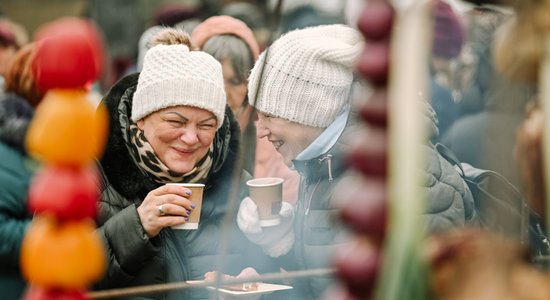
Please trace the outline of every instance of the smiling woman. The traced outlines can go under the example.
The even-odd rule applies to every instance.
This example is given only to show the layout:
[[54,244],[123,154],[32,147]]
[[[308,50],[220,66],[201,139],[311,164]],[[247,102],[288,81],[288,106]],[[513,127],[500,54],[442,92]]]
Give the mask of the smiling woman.
[[[194,49],[185,33],[172,29],[165,29],[155,36],[152,47],[145,55],[142,72],[124,78],[117,83],[103,100],[110,113],[110,133],[108,146],[101,160],[103,179],[99,224],[110,258],[107,274],[96,288],[111,288],[201,279],[207,271],[220,271],[226,274],[237,274],[248,265],[258,267],[250,257],[258,257],[262,254],[240,233],[234,220],[230,225],[223,223],[231,195],[232,181],[239,153],[239,126],[226,102],[221,64],[208,54]],[[198,289],[151,295],[152,299],[208,299],[207,291]],[[191,190],[180,185],[165,185],[168,183],[199,183],[205,185],[202,204],[190,202]],[[177,230],[170,227],[187,223],[190,213],[201,205],[199,227],[192,232]],[[232,259],[221,270],[216,269],[217,257],[222,255],[221,234],[231,235],[230,244],[225,250]],[[246,175],[241,169],[237,187],[240,200],[244,194]]]
[[[294,211],[285,201],[279,212],[281,219],[280,224],[267,228],[260,228],[256,204],[248,197],[241,203],[238,214],[238,225],[250,240],[260,245],[267,254],[274,257],[280,257],[281,267],[286,270],[325,268],[330,266],[331,254],[340,246],[350,246],[344,243],[342,227],[332,218],[339,212],[331,200],[336,185],[346,177],[343,151],[350,145],[343,135],[356,129],[350,116],[351,94],[354,83],[353,65],[359,57],[364,45],[360,32],[350,27],[338,24],[313,27],[292,31],[280,37],[261,55],[250,73],[248,94],[250,103],[258,112],[257,137],[267,138],[282,156],[286,164],[294,166],[301,176],[297,206]],[[294,281],[291,299],[319,299],[324,290],[333,283],[330,277],[310,278]]]
[[294,159],[316,139],[324,130],[325,128],[313,127],[286,120],[282,118],[273,117],[271,115],[258,112],[257,129],[257,135],[260,139],[266,137],[273,145],[278,152],[282,155],[284,161],[287,166],[292,166],[292,160]]
[[154,152],[165,165],[172,171],[184,174],[190,172],[208,153],[212,145],[217,126],[217,122],[215,116],[210,112],[199,108],[183,106],[178,106],[165,109],[154,113],[138,121],[137,125],[139,129],[143,131],[146,139],[150,144]]

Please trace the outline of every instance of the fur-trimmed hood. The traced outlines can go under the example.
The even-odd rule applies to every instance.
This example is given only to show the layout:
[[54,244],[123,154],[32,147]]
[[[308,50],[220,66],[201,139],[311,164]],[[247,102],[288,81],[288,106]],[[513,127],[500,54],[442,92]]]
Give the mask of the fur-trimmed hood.
[[[139,73],[136,73],[123,78],[114,85],[102,101],[109,113],[109,133],[107,145],[104,153],[100,160],[104,174],[112,186],[122,195],[129,198],[137,196],[143,197],[149,191],[158,187],[158,184],[146,177],[135,163],[127,149],[120,124],[120,115],[119,104],[123,96],[128,89],[134,89],[137,85]],[[228,122],[229,126],[222,126],[215,134],[225,136],[224,140],[229,144],[227,156],[220,169],[210,174],[206,183],[206,190],[218,180],[222,178],[231,178],[235,164],[238,160],[240,151],[240,131],[239,126],[232,113],[229,107],[226,107],[224,122]]]

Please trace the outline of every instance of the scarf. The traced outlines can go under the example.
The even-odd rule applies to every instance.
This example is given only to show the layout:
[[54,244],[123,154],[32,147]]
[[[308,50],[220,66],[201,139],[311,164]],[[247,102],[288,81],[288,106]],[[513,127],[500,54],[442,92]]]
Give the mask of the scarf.
[[213,144],[211,145],[207,155],[199,161],[192,170],[184,174],[172,171],[160,160],[147,140],[143,131],[138,128],[137,125],[132,123],[129,129],[130,133],[129,137],[130,141],[129,145],[131,148],[132,157],[141,170],[145,171],[149,177],[159,184],[163,184],[171,182],[186,183],[204,183],[212,166],[213,158]]
[[217,131],[213,142],[206,156],[198,162],[196,166],[190,171],[184,174],[172,171],[160,160],[147,140],[144,134],[130,118],[131,108],[131,100],[135,87],[127,89],[122,97],[118,107],[120,127],[124,138],[127,150],[143,175],[160,184],[172,182],[189,183],[204,183],[207,181],[209,174],[219,171],[225,162],[229,149],[229,142],[231,135],[229,128],[230,124],[226,117],[224,123]]

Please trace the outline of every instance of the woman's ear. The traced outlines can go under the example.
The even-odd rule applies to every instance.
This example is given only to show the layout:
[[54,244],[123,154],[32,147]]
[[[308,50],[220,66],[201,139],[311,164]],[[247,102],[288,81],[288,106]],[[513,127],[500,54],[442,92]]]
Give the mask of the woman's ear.
[[139,129],[143,131],[144,123],[144,119],[139,119],[141,120],[138,120],[136,124]]

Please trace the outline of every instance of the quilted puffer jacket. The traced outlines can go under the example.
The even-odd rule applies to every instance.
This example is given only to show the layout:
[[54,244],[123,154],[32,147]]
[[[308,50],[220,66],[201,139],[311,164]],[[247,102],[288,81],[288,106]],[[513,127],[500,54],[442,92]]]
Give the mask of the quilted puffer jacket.
[[[457,170],[443,157],[438,153],[433,144],[429,142],[421,146],[426,160],[426,167],[421,171],[426,195],[427,195],[426,220],[427,232],[432,233],[443,232],[451,229],[468,225],[474,225],[477,223],[473,197],[466,183],[462,178]],[[429,105],[426,105],[425,113],[429,134],[432,136],[438,134],[437,119],[435,112]]]
[[[313,159],[305,161],[294,161],[294,166],[301,176],[299,200],[296,207],[295,232],[295,240],[293,250],[280,260],[286,270],[292,270],[326,268],[331,267],[331,255],[346,243],[346,232],[343,225],[339,221],[337,208],[331,200],[335,186],[346,177],[354,176],[352,172],[345,172],[344,155],[349,140],[357,137],[354,133],[354,122],[349,122],[348,126],[333,148],[321,155]],[[427,196],[427,207],[424,215],[427,233],[441,232],[455,228],[463,227],[475,221],[474,203],[469,188],[455,168],[439,154],[433,145],[428,143],[421,146],[425,155],[426,167],[419,171],[423,179],[423,187]],[[292,284],[295,288],[287,295],[278,294],[282,300],[286,297],[293,299],[318,299],[326,288],[333,282],[335,278],[325,277],[317,277],[300,280],[295,280]],[[431,134],[437,134],[437,130],[435,114],[431,107],[427,107],[425,120]]]

